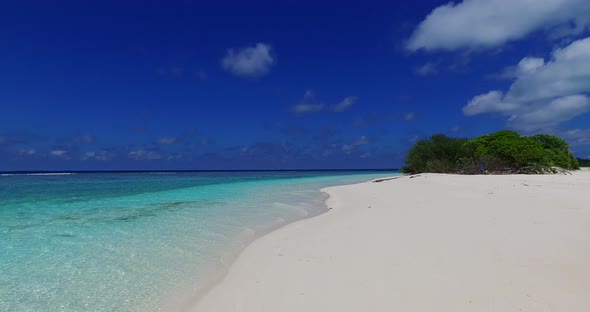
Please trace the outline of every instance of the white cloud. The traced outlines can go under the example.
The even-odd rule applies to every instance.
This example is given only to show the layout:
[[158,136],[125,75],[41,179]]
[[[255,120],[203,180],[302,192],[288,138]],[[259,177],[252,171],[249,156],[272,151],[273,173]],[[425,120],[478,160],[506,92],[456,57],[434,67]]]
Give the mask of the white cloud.
[[506,96],[503,97],[501,91],[492,91],[488,93],[474,97],[463,109],[464,114],[468,116],[489,113],[498,113],[509,117],[508,122],[508,126],[514,129],[526,131],[530,132],[543,129],[546,130],[557,126],[561,123],[572,119],[589,111],[590,111],[590,98],[583,94],[570,95],[542,101],[531,102],[506,102]]
[[538,69],[544,66],[545,64],[544,59],[542,58],[529,57],[525,57],[518,63],[517,68],[517,74],[520,75],[530,74],[535,72]]
[[331,107],[331,110],[335,112],[341,112],[346,110],[353,106],[357,101],[359,97],[353,96],[349,96],[345,98],[341,101],[341,102]]
[[586,138],[586,137],[590,138],[590,129],[581,129],[577,128],[579,129],[572,129],[565,132],[564,135],[565,137],[570,138],[578,139],[579,138]]
[[417,75],[424,76],[433,75],[437,73],[438,71],[436,64],[429,62],[423,65],[418,67],[414,70]]
[[453,133],[457,133],[461,131],[462,129],[462,127],[458,125],[453,125],[455,126],[451,127],[450,131]]
[[64,150],[52,150],[50,153],[51,155],[56,156],[62,156],[66,154],[68,152]]
[[257,43],[255,46],[251,47],[242,48],[237,51],[233,49],[229,49],[226,55],[221,62],[223,68],[228,71],[237,76],[248,77],[259,77],[265,75],[270,71],[270,67],[276,62],[271,54],[271,46],[264,43]]
[[533,32],[539,30],[545,30],[551,39],[573,35],[578,35],[584,32],[590,24],[590,1],[585,0],[465,0],[459,3],[450,2],[434,9],[418,26],[407,43],[406,48],[411,51],[424,50],[428,51],[441,50],[473,49],[498,47],[508,42],[521,39]]
[[128,153],[128,158],[134,159],[137,160],[156,160],[161,159],[164,157],[159,152],[140,149],[138,150],[132,151]]
[[176,143],[177,139],[176,137],[160,137],[159,139],[158,137],[157,143],[163,145],[170,145]]
[[586,145],[590,144],[590,128],[588,129],[581,129],[577,128],[579,129],[573,129],[560,133],[560,136],[564,138],[569,141],[571,145],[577,146],[582,145]]
[[372,156],[372,153],[371,152],[367,152],[359,156],[359,158],[364,159],[364,158],[368,158]]
[[490,78],[506,79],[511,80],[523,75],[533,73],[538,69],[543,67],[545,65],[545,61],[543,58],[531,57],[525,57],[515,66],[508,66],[499,74],[490,75]]
[[350,144],[343,144],[341,148],[344,153],[346,154],[350,154],[353,152],[360,146],[368,144],[369,142],[368,138],[365,136],[361,136],[354,141]]
[[516,78],[506,94],[500,91],[491,91],[485,94],[475,96],[463,109],[464,114],[469,116],[487,113],[500,113],[510,117],[508,125],[514,128],[527,131],[556,126],[589,111],[590,102],[586,95],[590,90],[590,37],[578,40],[563,48],[553,51],[551,59],[546,63],[544,59],[527,57],[520,61],[514,71]]
[[537,105],[529,111],[517,112],[509,118],[508,125],[513,128],[528,131],[551,128],[556,126],[563,122],[567,121],[590,110],[590,99],[584,95],[571,95],[558,98],[546,104]]
[[552,59],[543,66],[539,66],[532,72],[521,74],[510,88],[506,98],[522,101],[533,101],[552,97],[563,96],[590,91],[590,37],[578,40],[564,48],[554,51]]
[[297,114],[301,114],[314,113],[319,112],[325,109],[334,112],[342,112],[349,109],[351,107],[358,101],[358,96],[350,96],[346,97],[338,103],[330,106],[325,105],[316,99],[315,94],[312,90],[307,90],[304,95],[303,100],[299,103],[291,108],[291,111]]
[[90,159],[95,157],[96,153],[97,152],[90,151],[92,152],[87,152],[82,155],[81,159],[84,160]]
[[81,157],[82,160],[89,160],[108,161],[113,159],[116,155],[116,154],[110,151],[104,150],[101,150],[97,151],[91,151],[84,153]]
[[486,113],[509,113],[517,109],[518,109],[518,105],[504,102],[503,99],[503,92],[496,90],[481,95],[475,96],[463,109],[463,113],[468,116]]
[[55,149],[50,151],[50,155],[54,157],[59,158],[69,159],[67,150]]
[[292,111],[297,114],[303,114],[319,112],[324,109],[324,104],[317,101],[315,97],[315,93],[311,90],[307,90],[304,95],[304,97],[302,101],[296,105],[292,107]]
[[423,139],[423,136],[419,134],[415,134],[407,138],[407,142],[411,145],[412,145]]
[[323,104],[311,104],[301,103],[296,105],[295,105],[292,110],[296,113],[301,114],[309,113],[318,112],[322,110],[324,106]]
[[17,152],[17,154],[20,156],[32,156],[36,154],[38,152],[34,149],[22,149]]

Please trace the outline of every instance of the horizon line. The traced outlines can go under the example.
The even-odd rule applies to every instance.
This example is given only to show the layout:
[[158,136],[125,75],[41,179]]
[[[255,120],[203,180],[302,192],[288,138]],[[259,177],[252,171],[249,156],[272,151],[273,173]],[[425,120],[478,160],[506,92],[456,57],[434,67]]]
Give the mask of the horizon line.
[[140,169],[136,170],[12,170],[4,171],[0,170],[0,174],[30,174],[41,173],[39,174],[48,173],[52,174],[69,173],[127,173],[190,173],[207,172],[211,173],[218,172],[319,172],[323,171],[325,172],[348,171],[398,171],[400,168],[389,168],[357,169],[319,169],[314,169],[226,169],[214,170],[216,169],[200,170],[185,169],[177,170],[144,170]]

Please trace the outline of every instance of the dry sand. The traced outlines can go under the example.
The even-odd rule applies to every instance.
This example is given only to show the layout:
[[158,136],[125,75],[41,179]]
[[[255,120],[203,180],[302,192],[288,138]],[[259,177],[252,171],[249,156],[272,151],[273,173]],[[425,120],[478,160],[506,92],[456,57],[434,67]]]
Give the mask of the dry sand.
[[590,171],[579,171],[572,175],[504,176],[468,176],[425,174],[413,178],[403,177],[378,183],[366,183],[324,189],[331,195],[327,205],[333,209],[320,216],[294,223],[260,238],[247,247],[230,269],[226,277],[193,307],[191,311],[307,312],[346,311],[492,311],[496,312],[531,311],[590,312]]

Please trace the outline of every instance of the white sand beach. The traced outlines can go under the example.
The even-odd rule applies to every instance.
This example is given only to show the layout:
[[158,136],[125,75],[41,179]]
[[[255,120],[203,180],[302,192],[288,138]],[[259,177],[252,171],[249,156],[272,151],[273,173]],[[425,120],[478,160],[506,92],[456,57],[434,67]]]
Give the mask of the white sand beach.
[[294,223],[260,238],[247,247],[230,268],[227,276],[196,304],[190,311],[246,311],[250,312],[329,311],[470,311],[551,311],[590,312],[590,171],[579,171],[571,175],[541,175],[469,176],[424,174],[411,178],[406,176],[378,183],[366,183],[324,189],[332,197],[328,200],[329,212],[313,218]]

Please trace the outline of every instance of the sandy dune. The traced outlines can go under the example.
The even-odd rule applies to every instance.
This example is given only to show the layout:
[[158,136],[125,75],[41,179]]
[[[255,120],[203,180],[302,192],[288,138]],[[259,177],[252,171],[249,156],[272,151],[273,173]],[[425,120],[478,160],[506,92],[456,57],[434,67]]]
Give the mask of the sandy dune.
[[413,178],[403,177],[378,183],[366,183],[325,189],[331,196],[327,203],[332,210],[320,216],[291,224],[257,240],[242,253],[223,281],[211,290],[191,311],[248,311],[253,312],[324,311],[499,311],[551,311],[590,312],[590,171],[581,171],[570,175],[518,176],[464,176],[425,174]]

